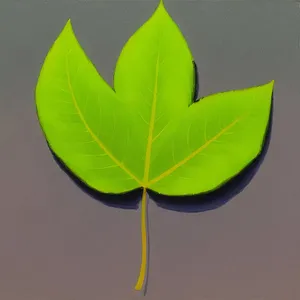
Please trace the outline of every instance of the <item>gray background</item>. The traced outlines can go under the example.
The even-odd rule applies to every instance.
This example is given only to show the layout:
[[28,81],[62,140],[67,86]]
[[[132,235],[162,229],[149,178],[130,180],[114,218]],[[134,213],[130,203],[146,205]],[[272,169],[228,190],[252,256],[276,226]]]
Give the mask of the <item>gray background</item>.
[[[177,300],[267,300],[300,299],[300,234],[299,167],[300,139],[299,135],[300,87],[300,9],[298,3],[291,1],[166,1],[165,6],[185,35],[198,65],[201,96],[216,92],[262,84],[275,79],[274,117],[271,144],[264,163],[251,183],[245,190],[226,205],[216,210],[194,214],[189,214],[163,210],[150,200],[149,207],[151,247],[149,283],[146,299]],[[140,263],[140,212],[107,207],[84,194],[58,167],[49,153],[35,114],[34,89],[43,59],[70,16],[74,29],[81,44],[104,78],[111,84],[115,63],[123,45],[133,32],[148,19],[159,1],[41,1],[1,1],[0,5],[0,192],[0,300],[80,300],[84,299],[123,300],[140,298],[141,294],[134,291]]]

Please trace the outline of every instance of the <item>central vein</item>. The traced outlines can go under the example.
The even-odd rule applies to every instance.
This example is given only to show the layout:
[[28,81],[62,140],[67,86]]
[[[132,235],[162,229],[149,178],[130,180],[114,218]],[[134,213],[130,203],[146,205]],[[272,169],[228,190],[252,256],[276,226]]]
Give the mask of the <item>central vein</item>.
[[149,176],[150,165],[151,157],[152,144],[153,140],[153,135],[155,120],[156,111],[157,97],[158,84],[159,66],[159,54],[158,54],[156,62],[155,73],[155,79],[153,93],[153,98],[151,112],[149,126],[148,141],[147,139],[146,155],[145,160],[144,177],[143,182],[145,187],[147,187]]

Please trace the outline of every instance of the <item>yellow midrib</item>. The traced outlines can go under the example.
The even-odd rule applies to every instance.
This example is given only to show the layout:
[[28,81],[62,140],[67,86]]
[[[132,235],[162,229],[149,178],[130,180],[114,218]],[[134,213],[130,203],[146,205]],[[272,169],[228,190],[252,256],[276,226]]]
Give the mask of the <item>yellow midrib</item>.
[[204,144],[198,148],[188,156],[184,159],[179,162],[172,167],[167,170],[160,175],[148,182],[148,186],[157,182],[161,180],[169,175],[177,169],[186,163],[197,155],[202,151],[214,141],[216,140],[232,127],[243,117],[239,117],[232,122]]
[[155,75],[155,79],[153,93],[153,98],[151,110],[151,115],[149,125],[149,130],[147,143],[145,159],[144,177],[143,181],[144,185],[142,186],[146,187],[148,186],[149,170],[150,170],[151,154],[153,138],[153,135],[155,120],[156,111],[157,97],[158,80],[159,68],[159,53],[158,53],[156,62]]
[[139,179],[126,168],[124,164],[119,161],[105,146],[101,141],[93,132],[87,123],[78,105],[72,86],[70,78],[68,63],[68,58],[66,58],[66,72],[68,84],[68,86],[70,90],[72,100],[78,114],[87,131],[95,141],[100,148],[111,158],[113,162],[115,162],[118,166],[135,180],[138,184],[142,186],[143,184]]

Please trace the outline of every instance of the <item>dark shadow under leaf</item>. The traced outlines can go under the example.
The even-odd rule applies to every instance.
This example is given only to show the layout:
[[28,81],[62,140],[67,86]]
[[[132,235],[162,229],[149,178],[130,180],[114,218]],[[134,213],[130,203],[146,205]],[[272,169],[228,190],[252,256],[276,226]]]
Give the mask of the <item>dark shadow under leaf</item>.
[[199,74],[197,65],[195,61],[193,61],[194,71],[194,89],[193,98],[193,102],[197,102],[199,98],[198,99],[199,95]]

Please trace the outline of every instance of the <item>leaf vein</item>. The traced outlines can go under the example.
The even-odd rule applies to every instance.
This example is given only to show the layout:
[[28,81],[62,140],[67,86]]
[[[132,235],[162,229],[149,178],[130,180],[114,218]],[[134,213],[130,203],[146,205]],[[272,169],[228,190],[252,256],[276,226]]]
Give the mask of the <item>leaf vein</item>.
[[78,112],[80,118],[86,128],[91,136],[102,150],[107,153],[107,154],[120,168],[134,179],[138,184],[142,185],[142,182],[133,174],[127,169],[125,165],[118,160],[105,146],[100,140],[94,133],[89,126],[86,121],[78,105],[71,83],[69,71],[68,62],[68,56],[67,54],[66,61],[66,70],[68,86],[71,93],[72,100],[75,107]]
[[144,179],[144,186],[148,186],[148,183],[147,183],[149,175],[150,166],[151,158],[151,154],[153,139],[153,134],[155,122],[155,118],[157,97],[158,82],[159,70],[159,51],[157,55],[155,74],[155,78],[153,94],[153,99],[151,111],[151,116],[149,126],[149,131],[147,144],[145,160]]
[[148,185],[150,186],[152,184],[156,183],[164,178],[168,176],[172,173],[177,169],[189,161],[197,155],[207,147],[213,142],[215,141],[226,132],[242,119],[243,115],[232,122],[204,144],[197,149],[188,156],[164,172],[160,175],[153,179],[149,181]]

